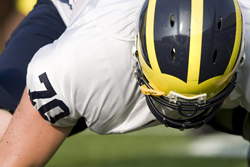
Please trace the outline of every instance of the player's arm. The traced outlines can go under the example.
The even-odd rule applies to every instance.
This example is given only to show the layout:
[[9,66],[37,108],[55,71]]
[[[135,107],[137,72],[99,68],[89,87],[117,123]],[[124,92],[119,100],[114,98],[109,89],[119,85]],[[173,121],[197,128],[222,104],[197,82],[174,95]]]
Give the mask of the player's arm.
[[20,103],[15,112],[6,132],[0,142],[0,166],[3,167],[9,166],[13,167],[18,166],[26,166],[24,167],[33,166],[44,166],[49,160],[53,155],[70,132],[72,128],[71,127],[65,128],[56,127],[49,124],[40,116],[38,111],[33,107],[30,101],[28,96],[27,89],[25,89]]
[[215,129],[220,131],[236,135],[240,135],[244,137],[246,140],[250,141],[250,121],[249,112],[245,109],[239,106],[233,109],[220,109],[218,112],[208,123],[210,125]]

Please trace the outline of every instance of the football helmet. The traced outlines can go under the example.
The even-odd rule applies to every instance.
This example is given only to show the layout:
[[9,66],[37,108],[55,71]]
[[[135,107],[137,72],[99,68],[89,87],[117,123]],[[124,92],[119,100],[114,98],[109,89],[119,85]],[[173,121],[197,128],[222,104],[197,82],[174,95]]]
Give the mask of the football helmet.
[[141,91],[145,95],[148,106],[153,115],[161,122],[167,126],[182,130],[190,128],[198,128],[207,122],[214,116],[221,106],[225,98],[231,93],[235,86],[237,77],[236,69],[244,63],[245,55],[244,56],[245,42],[244,25],[242,13],[237,0],[146,0],[141,10],[138,26],[139,26],[138,33],[135,40],[135,46],[133,53],[136,60],[134,70],[136,79],[141,87]]

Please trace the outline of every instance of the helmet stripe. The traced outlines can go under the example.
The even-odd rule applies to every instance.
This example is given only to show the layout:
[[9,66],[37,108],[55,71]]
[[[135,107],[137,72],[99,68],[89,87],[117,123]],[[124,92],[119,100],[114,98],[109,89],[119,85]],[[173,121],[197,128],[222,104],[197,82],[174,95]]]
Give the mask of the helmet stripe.
[[148,57],[151,64],[152,69],[156,72],[159,73],[161,73],[160,68],[159,68],[157,59],[155,51],[154,38],[154,22],[155,12],[156,0],[150,0],[148,6],[146,28],[146,43],[148,51],[148,55],[152,55]]
[[242,40],[243,36],[242,38],[242,25],[243,27],[242,20],[242,15],[238,2],[235,0],[234,0],[236,17],[236,28],[235,41],[233,50],[232,55],[232,56],[225,72],[225,74],[230,73],[233,67],[235,67],[235,63],[237,62],[236,59],[238,58],[239,54],[238,54],[240,51],[240,47]]
[[194,82],[198,84],[200,67],[201,53],[202,45],[203,17],[203,0],[192,0],[191,5],[191,23],[190,42],[190,50],[189,57],[188,76],[188,81],[186,82]]

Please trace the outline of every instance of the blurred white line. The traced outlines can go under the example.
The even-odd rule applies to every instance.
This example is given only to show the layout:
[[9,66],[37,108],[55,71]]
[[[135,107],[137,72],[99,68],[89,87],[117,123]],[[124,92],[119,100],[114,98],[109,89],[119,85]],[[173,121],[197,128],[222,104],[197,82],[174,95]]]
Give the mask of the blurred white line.
[[191,143],[188,148],[191,155],[199,156],[226,157],[232,157],[245,158],[247,154],[249,145],[249,142],[245,141],[242,137],[238,136],[225,134],[222,134],[218,133],[220,134],[215,134],[199,136],[192,142]]

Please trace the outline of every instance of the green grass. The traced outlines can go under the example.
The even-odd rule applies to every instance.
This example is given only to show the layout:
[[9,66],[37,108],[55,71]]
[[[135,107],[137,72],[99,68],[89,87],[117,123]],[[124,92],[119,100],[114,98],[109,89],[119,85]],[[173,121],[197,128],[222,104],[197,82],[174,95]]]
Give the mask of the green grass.
[[46,166],[47,167],[122,167],[159,167],[157,166],[175,167],[246,167],[247,165],[244,155],[242,156],[221,156],[217,154],[213,156],[204,156],[193,154],[190,150],[191,146],[199,137],[193,137],[187,132],[180,132],[176,130],[167,129],[163,127],[156,127],[132,133],[119,135],[109,135],[103,136],[93,133],[88,130],[82,133],[68,138]]

